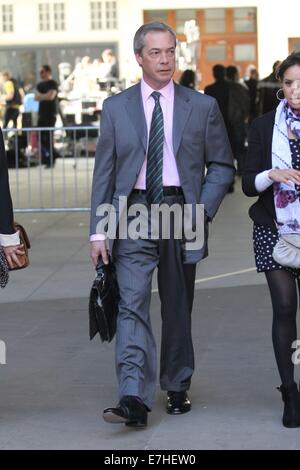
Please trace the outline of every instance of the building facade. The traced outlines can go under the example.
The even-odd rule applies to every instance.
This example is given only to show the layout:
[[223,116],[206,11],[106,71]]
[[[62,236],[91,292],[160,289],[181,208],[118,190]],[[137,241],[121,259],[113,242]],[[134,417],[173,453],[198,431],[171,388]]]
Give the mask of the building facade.
[[0,0],[0,70],[9,69],[20,80],[26,83],[36,83],[41,64],[48,63],[53,66],[54,74],[58,79],[58,64],[66,62],[75,67],[77,61],[85,55],[97,60],[105,48],[111,48],[118,59],[121,77],[126,77],[128,84],[139,76],[140,71],[135,61],[132,50],[132,41],[134,32],[143,22],[158,19],[168,22],[177,32],[179,43],[178,68],[182,69],[187,66],[197,68],[201,89],[212,80],[211,67],[216,63],[237,64],[244,76],[250,64],[257,67],[261,78],[269,74],[275,61],[282,59],[292,50],[300,50],[300,30],[299,26],[300,6],[299,0],[290,0],[287,9],[271,0],[202,0],[104,0],[94,1],[86,0]]

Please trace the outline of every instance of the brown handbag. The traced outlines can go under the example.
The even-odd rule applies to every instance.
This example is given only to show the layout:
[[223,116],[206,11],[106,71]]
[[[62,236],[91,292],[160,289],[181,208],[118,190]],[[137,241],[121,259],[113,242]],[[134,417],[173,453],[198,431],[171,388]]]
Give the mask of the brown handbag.
[[23,246],[24,255],[17,255],[19,261],[21,266],[14,264],[13,268],[8,268],[11,270],[9,271],[23,269],[29,266],[30,262],[29,261],[28,251],[31,247],[31,245],[27,234],[23,226],[18,223],[14,222],[14,227],[16,231],[19,231],[20,240],[20,244],[24,245]]

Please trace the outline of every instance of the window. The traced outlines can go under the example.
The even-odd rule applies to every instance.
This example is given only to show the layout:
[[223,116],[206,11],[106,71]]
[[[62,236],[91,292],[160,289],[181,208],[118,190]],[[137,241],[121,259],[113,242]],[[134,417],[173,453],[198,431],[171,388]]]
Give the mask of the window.
[[196,11],[194,10],[176,10],[176,32],[182,35],[185,31],[185,26],[186,22],[192,20],[196,20]]
[[65,31],[65,3],[52,3],[54,4],[46,3],[40,3],[39,6],[39,28],[41,32],[54,31]]
[[217,9],[206,9],[204,13],[205,13],[205,29],[206,33],[220,33],[225,32],[225,9],[219,9],[215,8]]
[[234,61],[255,61],[256,59],[256,48],[254,44],[238,44],[234,46]]
[[40,31],[50,31],[50,4],[39,4],[39,25]]
[[256,32],[256,9],[254,8],[235,8],[234,11],[234,31],[237,32]]
[[103,29],[103,25],[102,6],[102,2],[91,2],[90,6],[91,12],[91,29],[94,30],[99,30]]
[[65,7],[64,3],[54,3],[53,5],[54,25],[54,31],[64,31],[65,29]]
[[206,47],[206,60],[212,62],[225,61],[226,57],[226,46],[224,45],[211,45]]
[[106,29],[117,29],[117,2],[115,1],[107,1],[105,2],[106,6]]
[[112,30],[117,29],[118,25],[117,16],[117,1],[97,1],[95,2],[90,2],[90,18],[91,30],[102,30],[100,29]]
[[2,5],[1,17],[2,28],[2,32],[5,33],[9,33],[14,31],[14,22],[13,9],[13,5]]
[[167,10],[148,10],[146,11],[147,15],[147,21],[151,22],[154,21],[160,21],[166,23],[168,22],[168,14]]

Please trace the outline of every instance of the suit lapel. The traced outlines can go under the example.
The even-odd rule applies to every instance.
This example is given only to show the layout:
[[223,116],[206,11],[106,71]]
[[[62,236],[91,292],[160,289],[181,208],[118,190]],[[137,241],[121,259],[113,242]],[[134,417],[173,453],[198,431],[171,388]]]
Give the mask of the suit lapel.
[[147,148],[147,129],[144,111],[142,100],[140,84],[132,87],[132,93],[128,97],[126,108],[128,115],[128,117],[131,121],[138,137],[141,141],[143,145],[145,152]]
[[173,145],[174,155],[176,156],[179,148],[185,126],[192,109],[189,96],[184,92],[184,88],[179,86],[180,85],[175,84],[174,97],[173,127]]

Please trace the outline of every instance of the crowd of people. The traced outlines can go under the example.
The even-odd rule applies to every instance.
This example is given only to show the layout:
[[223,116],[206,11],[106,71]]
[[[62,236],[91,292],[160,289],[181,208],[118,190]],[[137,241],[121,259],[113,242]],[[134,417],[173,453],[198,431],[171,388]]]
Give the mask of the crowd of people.
[[[101,55],[101,59],[92,61],[89,56],[84,56],[71,72],[70,64],[59,64],[60,84],[53,77],[52,67],[45,63],[40,69],[40,81],[34,86],[27,87],[30,92],[26,93],[24,89],[8,70],[0,73],[0,110],[3,116],[3,128],[17,128],[28,127],[49,128],[40,131],[40,142],[41,150],[40,161],[47,168],[53,168],[59,155],[54,144],[53,132],[48,129],[55,127],[58,115],[60,116],[62,125],[66,125],[67,121],[62,103],[69,101],[73,103],[78,100],[94,99],[101,94],[102,89],[108,96],[118,82],[119,73],[117,60],[111,49],[105,49]],[[95,103],[94,113],[98,115],[100,111]],[[25,138],[19,146],[19,151],[21,146],[26,144]],[[72,115],[77,114],[74,109]],[[11,144],[14,148],[14,139]],[[36,145],[38,139],[34,139]],[[76,118],[73,123],[75,126]]]

